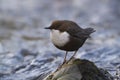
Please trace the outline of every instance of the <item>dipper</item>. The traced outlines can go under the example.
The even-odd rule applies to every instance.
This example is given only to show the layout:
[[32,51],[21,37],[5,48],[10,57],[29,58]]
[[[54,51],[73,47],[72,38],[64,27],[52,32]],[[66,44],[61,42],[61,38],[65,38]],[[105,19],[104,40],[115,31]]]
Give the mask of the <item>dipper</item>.
[[51,27],[47,27],[44,29],[49,29],[51,30],[50,37],[52,41],[52,42],[58,49],[66,51],[66,53],[64,58],[63,65],[66,61],[67,53],[70,51],[75,51],[71,58],[68,60],[71,60],[76,54],[79,48],[82,47],[82,46],[86,40],[88,38],[89,38],[91,33],[95,32],[96,31],[92,28],[86,28],[84,29],[79,26],[79,25],[72,21],[66,20],[55,20],[57,21],[53,21],[51,25],[49,26]]

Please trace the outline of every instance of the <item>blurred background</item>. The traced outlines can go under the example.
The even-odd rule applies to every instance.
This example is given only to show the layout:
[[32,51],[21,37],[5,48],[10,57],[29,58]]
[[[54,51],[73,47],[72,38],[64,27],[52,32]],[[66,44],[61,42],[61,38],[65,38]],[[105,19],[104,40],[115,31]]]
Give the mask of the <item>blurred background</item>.
[[[45,65],[40,65],[38,66],[47,67],[51,71],[52,71],[51,67],[57,67],[54,62],[59,63],[60,63],[64,55],[64,51],[61,51],[54,47],[49,38],[49,31],[47,31],[43,28],[48,26],[55,20],[70,20],[74,21],[82,27],[84,28],[89,27],[93,27],[96,31],[96,32],[92,34],[92,38],[87,40],[83,47],[80,49],[78,54],[77,55],[78,58],[83,58],[88,59],[94,62],[99,66],[106,69],[114,76],[115,76],[117,68],[118,69],[120,69],[120,15],[120,0],[0,0],[0,80],[5,80],[9,79],[14,80],[17,74],[18,80],[24,79],[22,80],[27,80],[26,77],[28,78],[32,76],[32,77],[36,76],[34,74],[42,74],[40,69],[39,67],[39,72],[35,71],[35,73],[31,74],[31,72],[27,72],[28,75],[24,77],[19,76],[26,74],[21,71],[21,69],[16,71],[19,67],[24,66],[23,71],[26,71],[26,67],[31,61],[35,64],[35,60],[43,61]],[[48,61],[53,62],[53,65],[49,66],[48,66],[47,62],[50,62]],[[50,60],[52,56],[52,61],[48,60],[46,63],[45,61],[50,58]],[[9,74],[9,77],[4,75]],[[43,71],[44,72],[48,70]],[[15,71],[15,73],[12,72]]]

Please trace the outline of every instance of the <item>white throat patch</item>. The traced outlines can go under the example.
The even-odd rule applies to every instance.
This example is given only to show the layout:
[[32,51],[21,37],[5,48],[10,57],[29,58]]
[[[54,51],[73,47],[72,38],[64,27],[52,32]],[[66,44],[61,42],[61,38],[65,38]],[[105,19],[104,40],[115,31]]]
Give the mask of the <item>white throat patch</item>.
[[51,30],[51,34],[50,35],[52,42],[56,45],[60,47],[64,46],[68,41],[69,43],[69,34],[66,32],[61,32],[58,30],[53,30],[55,29]]

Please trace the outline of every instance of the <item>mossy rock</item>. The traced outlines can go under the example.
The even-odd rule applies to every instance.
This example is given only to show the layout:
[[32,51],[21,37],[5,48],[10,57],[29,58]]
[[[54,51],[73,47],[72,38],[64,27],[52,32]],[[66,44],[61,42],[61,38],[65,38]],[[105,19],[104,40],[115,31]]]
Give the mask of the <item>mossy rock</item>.
[[[72,59],[72,60],[67,63],[66,63],[57,71],[53,73],[52,73],[45,78],[43,79],[46,80],[113,80],[111,76],[112,75],[107,76],[102,72],[101,71],[99,68],[97,68],[93,62],[86,60],[76,59]],[[108,72],[107,74],[109,74]]]

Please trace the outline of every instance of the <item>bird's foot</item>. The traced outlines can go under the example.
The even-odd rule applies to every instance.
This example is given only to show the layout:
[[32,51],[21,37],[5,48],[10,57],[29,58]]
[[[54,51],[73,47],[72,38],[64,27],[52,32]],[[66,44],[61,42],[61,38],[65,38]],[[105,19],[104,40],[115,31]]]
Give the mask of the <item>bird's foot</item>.
[[61,66],[65,64],[67,61],[65,59],[62,64],[61,65]]
[[64,60],[62,64],[59,65],[55,72],[62,68],[62,66],[66,63],[68,62],[65,60]]
[[74,57],[72,56],[66,63],[70,62]]

